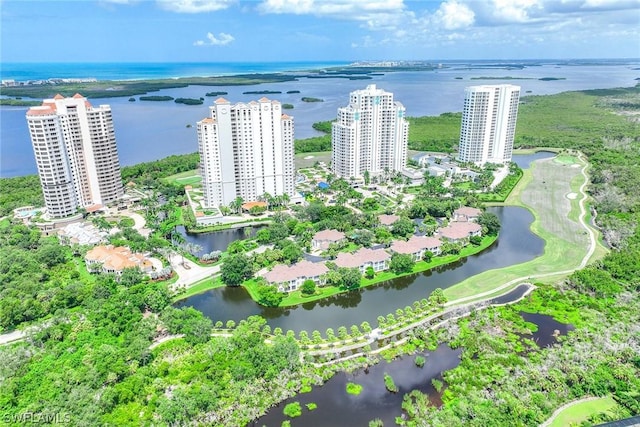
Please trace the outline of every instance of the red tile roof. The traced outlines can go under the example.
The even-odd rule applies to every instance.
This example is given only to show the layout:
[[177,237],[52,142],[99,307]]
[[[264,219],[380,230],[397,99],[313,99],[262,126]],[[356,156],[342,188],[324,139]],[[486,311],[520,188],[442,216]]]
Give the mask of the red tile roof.
[[455,210],[454,213],[454,217],[463,216],[467,218],[468,219],[472,218],[476,218],[483,212],[479,209],[465,206],[466,207],[461,207]]
[[456,240],[468,237],[470,237],[472,234],[480,232],[482,228],[479,224],[471,222],[451,222],[448,226],[440,229],[438,234],[446,238]]
[[278,283],[289,282],[301,278],[309,278],[322,275],[329,271],[327,267],[322,263],[314,263],[304,260],[290,266],[282,264],[278,264],[270,271],[265,274],[264,277],[269,283]]
[[226,104],[230,102],[224,98],[221,97],[217,99],[214,102],[217,104]]
[[44,106],[31,107],[27,112],[27,116],[32,116],[49,115],[53,115],[55,114],[55,110],[49,106],[43,105]]
[[335,241],[333,242],[339,241],[345,238],[345,234],[337,230],[329,229],[330,230],[325,230],[317,232],[313,237],[313,241],[314,240]]
[[392,257],[385,251],[381,249],[375,250],[367,248],[361,248],[354,253],[339,253],[334,263],[339,267],[358,268],[367,263],[371,263],[385,261]]
[[389,226],[396,222],[396,221],[400,219],[400,217],[396,215],[389,215],[383,214],[378,216],[379,222],[383,225]]
[[393,242],[390,249],[395,252],[402,254],[413,254],[426,249],[437,248],[441,246],[442,242],[438,238],[423,236],[413,236],[407,241],[397,240]]

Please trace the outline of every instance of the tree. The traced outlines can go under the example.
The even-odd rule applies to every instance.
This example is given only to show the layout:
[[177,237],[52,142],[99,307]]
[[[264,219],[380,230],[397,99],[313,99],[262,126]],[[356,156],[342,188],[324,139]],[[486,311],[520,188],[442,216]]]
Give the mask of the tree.
[[275,286],[269,285],[259,285],[257,291],[258,295],[258,299],[261,304],[270,307],[277,307],[280,303],[284,297],[283,293],[279,292],[278,291]]
[[302,250],[298,245],[291,241],[287,239],[288,244],[282,249],[282,253],[283,259],[291,264],[296,262],[302,258],[303,254]]
[[267,208],[263,206],[254,206],[249,209],[249,211],[250,215],[255,216],[259,215],[263,213],[267,210]]
[[370,183],[370,174],[368,170],[365,170],[363,174],[365,186],[366,185],[368,186]]
[[433,252],[429,251],[425,251],[423,255],[423,260],[427,262],[430,262],[432,259],[434,255]]
[[447,298],[444,293],[443,289],[439,288],[436,288],[431,294],[429,297],[429,301],[435,304],[436,305],[442,305],[446,303],[447,302]]
[[137,267],[127,268],[123,269],[122,273],[118,280],[121,284],[127,287],[130,287],[143,281],[145,277],[144,273]]
[[241,212],[244,201],[242,197],[238,197],[232,201],[229,205],[229,208],[239,214]]
[[311,295],[315,293],[316,291],[316,285],[314,281],[310,279],[308,279],[303,282],[301,289],[302,294],[307,295]]
[[262,244],[266,244],[271,242],[271,233],[269,229],[270,228],[261,228],[256,234],[256,238],[257,242]]
[[495,236],[499,233],[501,225],[499,220],[497,216],[493,213],[489,212],[483,212],[478,218],[477,222],[485,229],[487,234]]
[[389,266],[390,270],[396,274],[399,274],[411,272],[413,270],[414,262],[411,255],[407,254],[394,253],[391,258]]
[[396,236],[405,238],[413,234],[415,230],[415,223],[407,217],[403,217],[393,223],[391,233]]
[[359,230],[355,230],[349,237],[353,242],[359,245],[366,247],[370,247],[372,243],[374,236],[373,232],[369,230],[365,229],[361,229]]
[[238,286],[248,279],[252,277],[253,273],[249,259],[245,256],[241,254],[234,254],[236,255],[231,255],[225,258],[222,264],[221,270],[221,280],[228,286]]
[[365,273],[365,277],[368,279],[373,279],[374,275],[375,277],[375,272],[372,266],[368,266],[366,269]]
[[341,277],[341,284],[343,288],[348,289],[357,289],[360,285],[361,279],[362,277],[359,268],[350,268],[342,267],[338,269]]

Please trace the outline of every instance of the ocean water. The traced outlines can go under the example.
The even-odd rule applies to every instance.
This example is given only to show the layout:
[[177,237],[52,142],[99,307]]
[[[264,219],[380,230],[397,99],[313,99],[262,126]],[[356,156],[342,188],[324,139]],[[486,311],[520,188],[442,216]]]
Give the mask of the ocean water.
[[[394,99],[403,103],[409,116],[437,115],[446,112],[461,111],[466,85],[510,83],[522,86],[522,95],[543,95],[572,90],[635,86],[640,75],[640,61],[628,61],[589,63],[508,63],[500,64],[484,62],[470,63],[447,63],[443,68],[432,71],[408,72],[393,72],[375,76],[371,80],[323,79],[300,78],[295,81],[248,86],[209,87],[195,86],[158,91],[152,94],[194,98],[205,97],[204,105],[190,106],[170,102],[128,101],[128,97],[89,100],[95,105],[110,104],[112,108],[117,141],[121,164],[126,165],[155,160],[171,155],[197,152],[197,141],[195,123],[209,115],[208,107],[214,99],[204,94],[213,90],[229,92],[225,97],[232,102],[247,102],[262,95],[247,95],[242,92],[257,90],[273,90],[282,92],[267,97],[295,105],[293,109],[286,112],[294,117],[296,139],[319,135],[312,127],[313,122],[335,119],[339,107],[347,105],[349,92],[372,84],[394,93]],[[37,173],[25,118],[27,107],[0,107],[0,177],[18,176]],[[262,72],[293,70],[296,64],[298,70],[313,68],[322,64],[303,63],[282,64],[240,64],[235,70],[229,65],[230,74],[258,71],[259,66],[265,67]],[[145,64],[146,68],[140,65],[145,73],[156,66],[157,77],[165,77],[167,72],[188,75],[198,68],[189,63],[179,67],[174,64]],[[100,78],[144,78],[128,64],[121,64],[122,70],[104,71]],[[42,64],[35,64],[32,71],[24,70],[24,74],[43,76],[47,68]],[[300,101],[303,96],[322,98],[325,102],[307,103]],[[507,79],[478,80],[478,77],[512,77]],[[541,77],[555,77],[563,80],[540,81]],[[290,90],[299,90],[300,94],[285,94]],[[85,74],[77,74],[73,77],[92,77]],[[77,68],[73,73],[82,73]]]
[[259,73],[270,73],[306,70],[348,65],[345,61],[309,62],[277,62],[255,63],[251,62],[219,63],[212,62],[206,63],[3,63],[0,72],[3,80],[12,79],[17,81],[42,80],[53,78],[94,78],[100,80],[128,80],[214,76]]

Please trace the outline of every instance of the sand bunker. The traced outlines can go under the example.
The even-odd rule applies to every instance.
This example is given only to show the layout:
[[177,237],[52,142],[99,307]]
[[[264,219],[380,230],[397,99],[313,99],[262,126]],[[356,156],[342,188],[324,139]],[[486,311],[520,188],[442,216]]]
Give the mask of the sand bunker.
[[572,200],[577,198],[577,193],[568,193],[566,196],[567,198]]
[[308,156],[305,156],[304,159],[308,159],[306,160],[311,159],[315,157],[312,155]]

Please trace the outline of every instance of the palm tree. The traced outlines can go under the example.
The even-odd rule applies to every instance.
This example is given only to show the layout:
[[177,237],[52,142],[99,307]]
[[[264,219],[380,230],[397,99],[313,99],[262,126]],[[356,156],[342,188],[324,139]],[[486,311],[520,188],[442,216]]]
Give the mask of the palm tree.
[[241,213],[242,205],[244,202],[243,198],[241,197],[236,197],[229,205],[230,208],[235,211],[239,214]]
[[284,206],[287,206],[289,204],[290,200],[290,198],[288,194],[284,193],[281,197],[282,202]]

